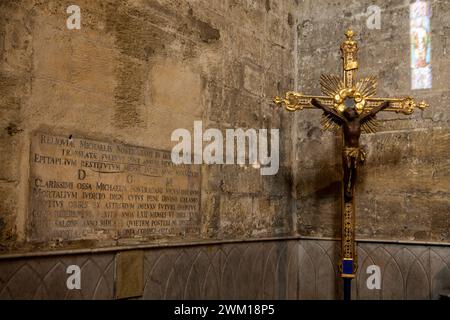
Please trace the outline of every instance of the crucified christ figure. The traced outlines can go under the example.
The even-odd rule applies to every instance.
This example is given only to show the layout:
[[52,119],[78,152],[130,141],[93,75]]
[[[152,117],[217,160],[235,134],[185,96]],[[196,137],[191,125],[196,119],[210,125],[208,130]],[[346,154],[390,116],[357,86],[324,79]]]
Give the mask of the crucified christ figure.
[[365,160],[365,154],[360,145],[359,140],[362,133],[376,133],[377,126],[376,115],[383,110],[392,112],[401,113],[408,115],[413,113],[416,108],[424,109],[429,106],[423,101],[418,103],[412,97],[396,98],[386,98],[376,97],[377,81],[376,77],[372,76],[357,79],[356,74],[359,64],[357,59],[358,43],[354,39],[355,33],[350,29],[345,33],[346,39],[340,46],[342,62],[342,75],[322,74],[320,78],[320,83],[322,95],[310,95],[299,92],[291,91],[286,92],[285,98],[275,97],[274,102],[278,105],[285,105],[286,110],[293,112],[298,110],[311,109],[322,109],[324,113],[321,120],[322,129],[332,131],[342,128],[342,167],[343,173],[342,184],[341,219],[341,257],[339,265],[340,275],[343,279],[344,300],[350,300],[351,294],[351,279],[355,278],[358,267],[357,259],[356,234],[356,213],[355,192],[358,166]]
[[386,101],[370,110],[369,112],[358,114],[354,107],[354,100],[349,98],[344,101],[346,107],[342,113],[340,113],[334,109],[324,105],[314,98],[313,98],[310,103],[316,107],[322,109],[327,116],[332,118],[334,122],[343,127],[344,141],[344,149],[342,154],[344,179],[344,196],[346,201],[350,201],[353,197],[353,188],[356,182],[357,167],[359,163],[363,163],[365,159],[365,152],[360,148],[359,141],[361,133],[361,126],[366,122],[374,119],[376,114],[389,106],[389,102]]

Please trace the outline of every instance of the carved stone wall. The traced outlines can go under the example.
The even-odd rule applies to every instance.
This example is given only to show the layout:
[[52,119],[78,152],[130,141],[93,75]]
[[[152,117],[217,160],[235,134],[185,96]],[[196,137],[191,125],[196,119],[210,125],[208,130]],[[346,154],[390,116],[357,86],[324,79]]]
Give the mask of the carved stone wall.
[[[343,37],[344,30],[350,26],[355,30],[359,44],[359,63],[358,78],[374,75],[378,78],[378,97],[395,97],[414,96],[427,101],[431,107],[423,112],[417,111],[411,116],[393,113],[382,113],[377,116],[380,121],[379,133],[362,135],[361,142],[367,152],[367,161],[360,169],[357,185],[357,238],[422,241],[435,241],[450,242],[450,186],[449,165],[450,141],[449,102],[450,92],[448,86],[450,75],[446,66],[449,58],[447,21],[450,13],[449,2],[444,0],[428,1],[432,6],[431,29],[431,59],[433,79],[431,89],[411,90],[409,1],[398,0],[388,1],[347,1],[344,6],[341,1],[318,1],[308,0],[303,2],[298,25],[298,92],[320,94],[319,78],[321,74],[340,74],[342,66],[339,47]],[[301,235],[333,237],[338,237],[340,232],[341,137],[320,130],[321,111],[308,110],[296,114],[295,151],[296,157],[295,166],[298,230]],[[372,14],[367,10],[373,4],[380,8],[380,28],[368,28],[367,21]]]
[[[294,1],[159,1],[77,1],[81,15],[81,29],[72,31],[66,28],[68,2],[58,0],[44,1],[25,0],[21,1],[0,1],[0,104],[2,111],[0,124],[0,252],[29,251],[39,249],[99,247],[122,244],[193,240],[261,238],[295,233],[291,205],[291,116],[276,109],[272,103],[273,97],[294,86],[294,51],[295,19],[299,5]],[[167,165],[172,147],[171,134],[176,129],[186,129],[193,135],[194,121],[202,121],[203,131],[214,127],[225,134],[225,129],[280,129],[280,166],[277,174],[263,177],[253,164],[239,165],[195,165],[195,182],[188,173],[178,180],[165,175],[154,156],[164,154]],[[197,189],[190,209],[177,209],[176,217],[147,218],[150,209],[143,213],[130,207],[133,201],[136,207],[140,201],[165,206],[163,198],[178,197],[173,204],[179,207],[181,194],[194,191],[186,187]],[[168,187],[178,195],[148,193],[142,186]],[[151,154],[151,149],[163,152]]]

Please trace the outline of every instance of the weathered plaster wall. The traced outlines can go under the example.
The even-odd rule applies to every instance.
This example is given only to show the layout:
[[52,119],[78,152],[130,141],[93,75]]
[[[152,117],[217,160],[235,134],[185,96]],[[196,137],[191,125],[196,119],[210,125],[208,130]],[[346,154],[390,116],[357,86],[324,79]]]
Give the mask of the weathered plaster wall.
[[[424,90],[410,90],[409,1],[307,1],[302,2],[298,27],[298,90],[305,93],[320,94],[319,78],[321,73],[341,74],[341,63],[339,47],[344,38],[343,33],[350,25],[358,33],[360,66],[358,76],[377,75],[379,81],[378,96],[387,97],[413,96],[426,100],[431,107],[423,112],[419,111],[410,116],[392,113],[379,114],[380,124],[378,133],[363,135],[361,140],[368,153],[366,164],[361,168],[357,188],[357,238],[450,242],[450,178],[449,174],[450,130],[448,103],[450,95],[448,84],[450,77],[448,65],[449,57],[447,45],[450,5],[448,1],[432,1],[431,35],[432,49],[433,88]],[[297,224],[300,235],[338,237],[340,233],[340,172],[341,168],[340,137],[320,131],[320,119],[322,112],[309,110],[297,113],[296,151],[293,163],[296,167]],[[371,29],[366,26],[366,10],[371,5],[378,5],[381,9],[381,29]]]
[[261,176],[259,171],[249,166],[202,166],[201,239],[246,238],[292,234],[295,229],[291,212],[290,136],[292,117],[275,109],[271,102],[272,97],[294,87],[294,16],[298,10],[297,1],[100,1],[76,1],[81,10],[81,30],[66,29],[68,1],[25,1],[1,1],[0,33],[1,147],[0,192],[0,235],[2,251],[23,247],[26,236],[31,132],[37,130],[68,137],[87,137],[167,150],[173,147],[170,137],[173,129],[184,128],[193,131],[193,120],[203,120],[203,129],[210,128],[280,128],[281,168],[276,176]]

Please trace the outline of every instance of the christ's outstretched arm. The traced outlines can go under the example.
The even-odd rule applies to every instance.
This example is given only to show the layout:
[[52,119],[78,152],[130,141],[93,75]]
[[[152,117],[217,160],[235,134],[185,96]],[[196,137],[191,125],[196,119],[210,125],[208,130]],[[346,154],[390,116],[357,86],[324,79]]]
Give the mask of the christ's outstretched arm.
[[316,107],[321,109],[324,110],[325,113],[330,114],[337,120],[340,122],[346,122],[346,119],[341,115],[333,109],[320,103],[316,98],[312,98],[311,100],[311,104]]
[[389,102],[387,101],[386,101],[381,104],[375,107],[369,111],[369,112],[362,115],[361,114],[360,120],[361,122],[365,120],[364,119],[368,118],[373,117],[379,112],[383,110],[389,106]]

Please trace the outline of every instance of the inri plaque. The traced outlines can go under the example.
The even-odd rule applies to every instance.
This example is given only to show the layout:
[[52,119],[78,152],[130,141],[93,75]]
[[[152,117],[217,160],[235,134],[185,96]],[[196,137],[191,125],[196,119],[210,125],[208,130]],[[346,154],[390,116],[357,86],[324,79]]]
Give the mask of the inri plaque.
[[146,148],[80,138],[72,138],[36,133],[32,138],[30,160],[30,190],[28,234],[31,241],[72,240],[91,240],[133,238],[153,239],[162,238],[193,236],[200,235],[200,167],[191,165],[173,165],[170,152],[150,148]]

